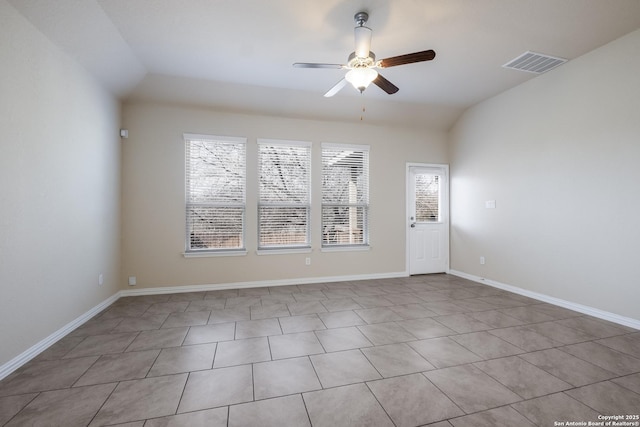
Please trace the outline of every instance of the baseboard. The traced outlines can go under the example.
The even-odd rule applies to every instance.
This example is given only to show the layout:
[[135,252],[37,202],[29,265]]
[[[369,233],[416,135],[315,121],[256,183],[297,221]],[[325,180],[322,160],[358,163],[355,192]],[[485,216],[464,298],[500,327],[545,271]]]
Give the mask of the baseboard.
[[119,299],[121,292],[118,292],[97,305],[56,331],[6,363],[0,366],[0,381],[44,351],[91,318]]
[[383,279],[407,277],[407,272],[393,272],[389,273],[385,273],[339,276],[301,278],[293,279],[273,280],[242,282],[236,282],[220,284],[187,285],[179,286],[160,287],[133,289],[129,289],[121,291],[121,296],[131,296],[152,295],[172,293],[197,292],[217,290],[280,286],[302,284],[323,283],[347,281]]
[[514,286],[455,270],[449,270],[449,274],[453,275],[514,293],[545,302],[575,311],[618,324],[640,330],[640,320],[635,319],[576,303],[564,300],[539,293],[527,290]]

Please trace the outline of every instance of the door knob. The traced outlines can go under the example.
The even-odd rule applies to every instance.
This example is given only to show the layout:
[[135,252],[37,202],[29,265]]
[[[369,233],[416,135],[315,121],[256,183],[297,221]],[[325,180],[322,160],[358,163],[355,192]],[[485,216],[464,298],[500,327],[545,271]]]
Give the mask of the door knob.
[[417,223],[411,223],[410,226],[411,228],[415,228],[416,224]]

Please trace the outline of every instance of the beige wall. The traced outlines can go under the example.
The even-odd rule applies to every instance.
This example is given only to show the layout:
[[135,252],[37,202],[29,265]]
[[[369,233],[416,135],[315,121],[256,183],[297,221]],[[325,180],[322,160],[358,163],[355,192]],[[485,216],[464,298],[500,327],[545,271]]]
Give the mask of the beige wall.
[[[640,320],[640,224],[640,34],[639,30],[468,110],[451,131],[450,150],[452,185],[451,267],[456,270]],[[484,209],[486,200],[496,200],[497,209]],[[486,265],[479,265],[479,256],[486,256]]]
[[[117,292],[119,283],[119,168],[120,162],[118,102],[98,86],[83,68],[60,51],[38,32],[4,0],[0,0],[0,338],[0,367],[4,364]],[[104,273],[105,285],[98,287],[98,273]]]
[[[138,288],[182,285],[213,284],[370,274],[386,274],[405,272],[405,162],[446,162],[445,134],[440,132],[411,131],[406,129],[371,126],[360,122],[346,123],[314,121],[223,113],[210,110],[141,103],[126,105],[123,110],[123,120],[130,133],[123,147],[123,284],[131,276],[137,276]],[[184,143],[183,132],[248,138],[246,242],[248,255],[240,257],[183,258],[185,225]],[[256,255],[257,138],[267,138],[312,141],[312,254]],[[320,253],[320,146],[322,142],[370,144],[371,251],[365,252]],[[304,259],[311,256],[312,264],[305,267]]]

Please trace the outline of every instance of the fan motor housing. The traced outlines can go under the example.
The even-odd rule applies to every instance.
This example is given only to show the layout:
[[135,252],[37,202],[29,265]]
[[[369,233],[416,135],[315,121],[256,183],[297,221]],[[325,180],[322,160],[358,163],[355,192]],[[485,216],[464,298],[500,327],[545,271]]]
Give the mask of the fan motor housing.
[[375,66],[376,62],[375,55],[372,51],[369,51],[369,56],[366,58],[361,58],[356,56],[355,52],[353,52],[349,55],[347,64],[347,68],[352,68],[371,67]]

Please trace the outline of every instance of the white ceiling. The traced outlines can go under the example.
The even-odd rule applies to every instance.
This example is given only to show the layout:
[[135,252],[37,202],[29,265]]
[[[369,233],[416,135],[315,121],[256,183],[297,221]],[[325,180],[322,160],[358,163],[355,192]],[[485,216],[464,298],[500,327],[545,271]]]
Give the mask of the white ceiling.
[[[359,120],[364,104],[366,121],[448,129],[465,108],[533,78],[532,74],[505,69],[500,66],[528,50],[573,59],[640,27],[640,0],[158,0],[8,0],[38,29],[82,64],[113,92],[124,99],[158,100],[223,108],[235,111],[338,120]],[[353,15],[362,9],[371,15],[367,26],[373,29],[372,51],[380,58],[434,48],[437,54],[435,61],[406,65],[382,70],[382,74],[401,89],[397,94],[388,95],[373,85],[361,96],[349,86],[330,100],[321,96],[345,74],[344,70],[293,69],[292,62],[345,63],[349,53],[353,51]]]

